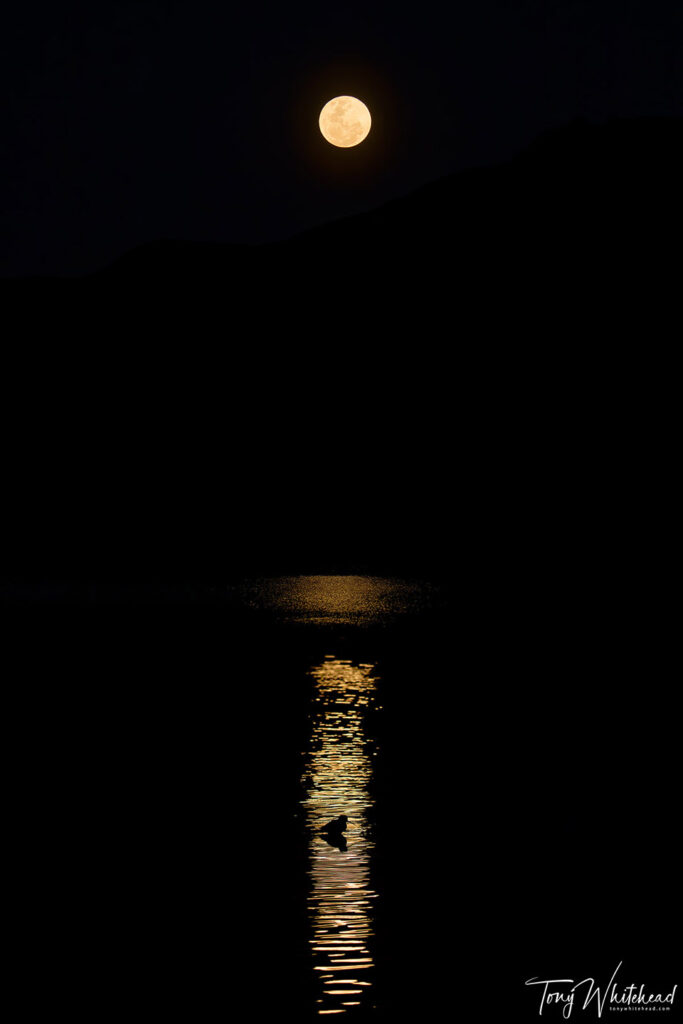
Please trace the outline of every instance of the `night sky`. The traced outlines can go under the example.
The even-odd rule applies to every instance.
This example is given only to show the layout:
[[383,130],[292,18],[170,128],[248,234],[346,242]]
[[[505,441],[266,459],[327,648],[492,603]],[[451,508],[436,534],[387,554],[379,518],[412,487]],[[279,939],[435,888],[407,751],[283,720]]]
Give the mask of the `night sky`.
[[[258,243],[281,239],[321,223],[373,207],[458,169],[507,161],[547,128],[586,119],[680,114],[683,109],[683,5],[652,0],[479,0],[475,3],[354,3],[238,4],[168,0],[101,0],[95,3],[17,3],[2,15],[3,141],[0,273],[7,275],[82,273],[101,267],[137,244],[163,238]],[[316,118],[325,100],[341,93],[357,94],[371,108],[374,128],[365,144],[348,151],[333,150],[319,135]]]

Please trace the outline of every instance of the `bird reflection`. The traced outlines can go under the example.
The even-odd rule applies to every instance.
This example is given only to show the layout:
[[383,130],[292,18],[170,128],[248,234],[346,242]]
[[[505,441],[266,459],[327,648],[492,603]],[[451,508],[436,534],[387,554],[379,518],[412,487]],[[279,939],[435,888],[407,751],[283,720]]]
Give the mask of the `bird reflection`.
[[310,886],[308,901],[313,964],[321,990],[316,1009],[319,1014],[344,1013],[371,1001],[373,959],[371,942],[373,934],[371,907],[377,895],[370,887],[370,864],[373,847],[368,819],[373,803],[367,789],[372,776],[372,744],[366,733],[365,718],[374,708],[376,683],[372,665],[359,665],[329,656],[311,672],[316,681],[313,726],[302,782],[306,792],[304,804],[309,832]]
[[330,846],[338,849],[343,852],[346,852],[348,848],[348,844],[346,838],[342,835],[321,833],[324,839]]

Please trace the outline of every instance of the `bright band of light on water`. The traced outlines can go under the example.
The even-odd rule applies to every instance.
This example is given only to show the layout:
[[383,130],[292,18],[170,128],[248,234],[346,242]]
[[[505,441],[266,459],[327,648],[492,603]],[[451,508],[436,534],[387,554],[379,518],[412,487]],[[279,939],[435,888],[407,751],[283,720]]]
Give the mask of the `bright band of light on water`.
[[[329,656],[311,672],[315,681],[315,699],[311,739],[304,777],[306,824],[309,831],[310,883],[308,902],[313,968],[321,988],[318,1009],[319,1015],[344,1013],[356,1006],[368,1005],[371,1000],[373,960],[372,947],[372,902],[377,895],[370,886],[370,864],[373,845],[366,815],[373,802],[368,792],[372,771],[373,746],[365,733],[364,718],[376,704],[376,683],[372,665],[358,665]],[[320,827],[342,814],[348,815],[348,825],[343,839],[330,843],[320,833]]]

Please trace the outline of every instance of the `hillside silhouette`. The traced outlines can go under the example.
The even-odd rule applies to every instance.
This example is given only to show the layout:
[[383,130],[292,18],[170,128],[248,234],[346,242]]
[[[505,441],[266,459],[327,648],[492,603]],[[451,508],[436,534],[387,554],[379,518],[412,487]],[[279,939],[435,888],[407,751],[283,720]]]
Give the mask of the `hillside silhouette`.
[[[166,241],[145,244],[85,278],[4,280],[1,295],[11,328],[8,481],[10,521],[5,534],[7,576],[205,577],[254,571],[381,570],[439,574],[457,563],[463,545],[489,560],[541,543],[568,564],[611,522],[622,528],[622,482],[628,477],[637,496],[664,480],[671,426],[682,220],[683,119],[644,119],[575,124],[547,133],[505,165],[461,171],[371,211],[317,228],[282,242],[258,247]],[[642,469],[650,484],[634,483]]]
[[[255,247],[167,240],[148,243],[120,257],[109,266],[79,280],[77,298],[80,303],[123,289],[130,300],[151,302],[163,294],[167,305],[156,313],[173,324],[173,314],[183,310],[197,318],[220,311],[226,299],[235,313],[253,316],[254,324],[265,325],[280,312],[272,307],[275,298],[296,309],[304,325],[317,330],[319,316],[327,316],[331,332],[339,328],[330,315],[337,299],[330,291],[335,273],[357,288],[357,300],[368,310],[380,306],[388,324],[399,317],[386,302],[398,284],[410,286],[401,305],[428,298],[436,313],[447,307],[454,293],[466,307],[471,296],[458,292],[466,283],[476,294],[503,293],[536,307],[543,304],[540,284],[579,300],[601,296],[600,288],[619,287],[620,275],[638,276],[645,285],[652,277],[653,263],[663,267],[681,218],[680,185],[683,160],[683,119],[641,119],[595,124],[580,120],[545,134],[509,163],[459,172],[369,212],[310,230],[283,242]],[[55,281],[31,279],[22,283],[34,293],[58,294]],[[60,281],[61,301],[68,303],[74,292]],[[195,299],[207,303],[204,309],[194,306]]]

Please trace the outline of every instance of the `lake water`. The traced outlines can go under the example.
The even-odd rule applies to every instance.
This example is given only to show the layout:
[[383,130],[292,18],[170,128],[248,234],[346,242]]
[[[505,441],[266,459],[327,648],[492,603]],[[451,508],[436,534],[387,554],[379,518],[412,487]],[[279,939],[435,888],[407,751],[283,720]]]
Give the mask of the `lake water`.
[[[27,685],[17,678],[12,687],[12,731],[18,745],[10,781],[25,787],[26,836],[38,830],[24,851],[32,882],[22,891],[28,939],[50,954],[40,958],[41,990],[79,1022],[111,1013],[215,1019],[236,1012],[260,1021],[343,1019],[389,1021],[456,1017],[536,1019],[537,1006],[525,1001],[523,978],[557,970],[580,977],[615,966],[623,952],[652,959],[653,937],[665,914],[672,842],[653,844],[652,821],[666,834],[673,769],[666,759],[671,746],[657,709],[667,700],[633,657],[617,662],[614,645],[603,645],[601,659],[550,602],[498,599],[488,580],[452,601],[443,583],[358,576],[303,576],[247,581],[159,604],[147,594],[142,604],[48,616],[51,629],[37,645],[33,624],[22,648]],[[624,702],[624,679],[648,679],[648,700],[638,699],[637,730]],[[343,836],[329,842],[320,828],[343,813],[349,819]]]
[[[377,903],[382,899],[375,823],[382,810],[377,804],[384,746],[380,743],[383,675],[377,661],[363,661],[363,650],[379,652],[387,645],[367,637],[428,614],[438,603],[439,589],[425,582],[352,575],[348,576],[299,576],[247,582],[239,589],[245,604],[254,611],[266,613],[300,637],[311,636],[312,647],[320,652],[303,670],[309,686],[308,731],[301,753],[299,811],[296,815],[305,834],[306,890],[300,894],[305,901],[310,989],[308,1010],[318,1017],[365,1014],[378,1008],[378,955],[381,969],[382,947],[377,948]],[[348,819],[345,833],[334,838],[321,834],[322,827],[342,814]]]
[[[305,810],[305,823],[308,834],[310,890],[307,895],[312,963],[320,984],[320,995],[316,1000],[319,1014],[338,1014],[372,1000],[374,958],[372,901],[378,897],[372,886],[372,859],[374,843],[369,816],[374,802],[370,792],[374,757],[379,753],[364,722],[375,710],[376,688],[372,664],[357,665],[330,655],[311,670],[315,681],[314,711],[309,748],[305,755],[303,783],[306,794],[301,802]],[[319,830],[342,814],[348,818],[346,831],[339,836],[324,836]]]
[[250,608],[271,613],[282,622],[333,626],[366,626],[388,624],[403,616],[415,616],[429,609],[438,599],[438,588],[429,583],[358,575],[304,575],[249,581],[238,589],[239,598]]
[[[418,891],[411,882],[400,896],[392,891],[397,883],[396,862],[412,848],[402,833],[401,794],[393,788],[401,777],[392,766],[400,758],[405,729],[403,716],[411,686],[423,685],[435,653],[436,622],[444,601],[440,588],[430,582],[353,575],[285,577],[245,582],[239,589],[240,600],[257,618],[272,622],[283,651],[279,673],[296,664],[297,690],[303,695],[298,726],[292,723],[292,737],[299,734],[296,805],[289,808],[299,833],[301,865],[293,864],[305,944],[292,967],[302,996],[298,1012],[319,1017],[364,1017],[385,1013],[397,994],[392,974],[395,952],[389,931],[415,914],[414,900]],[[344,835],[330,839],[321,833],[322,826],[344,814],[348,820]],[[419,759],[422,737],[416,736],[412,745]],[[401,787],[409,800],[412,785]],[[419,955],[411,959],[418,972]]]

